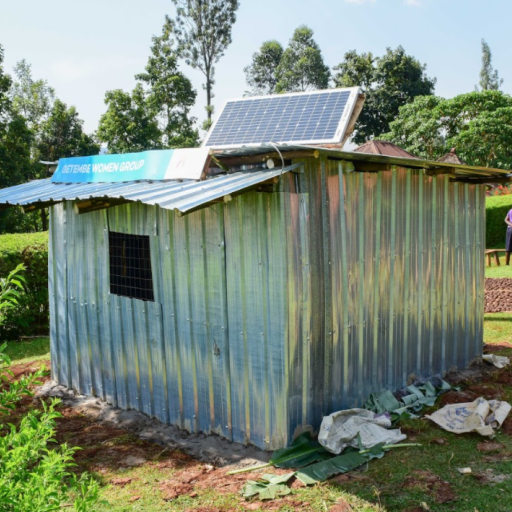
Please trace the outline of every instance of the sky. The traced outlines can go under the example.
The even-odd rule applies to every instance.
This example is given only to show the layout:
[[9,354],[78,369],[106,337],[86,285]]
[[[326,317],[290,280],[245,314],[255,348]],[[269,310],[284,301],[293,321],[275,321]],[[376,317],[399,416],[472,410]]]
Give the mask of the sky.
[[[399,45],[427,66],[427,75],[437,78],[436,94],[446,97],[472,91],[478,82],[481,63],[481,39],[485,39],[491,47],[494,66],[505,81],[502,90],[512,94],[512,68],[510,64],[512,0],[359,0],[239,0],[241,4],[233,31],[233,42],[217,65],[214,103],[218,112],[227,99],[242,97],[247,88],[243,69],[264,40],[277,39],[285,46],[296,27],[305,24],[312,28],[327,64],[331,67],[342,61],[345,51],[354,50],[382,55],[388,47],[395,48]],[[165,14],[174,15],[172,0],[26,0],[22,2],[0,0],[0,42],[5,52],[5,69],[10,73],[15,63],[24,58],[31,64],[34,78],[45,78],[63,101],[77,108],[87,132],[95,132],[100,117],[106,108],[104,102],[105,92],[114,89],[131,90],[135,84],[134,75],[143,71],[149,55],[152,35],[160,34]],[[204,75],[182,63],[182,70],[191,80],[198,93],[197,102],[191,113],[201,121],[205,118],[205,93],[202,88]]]

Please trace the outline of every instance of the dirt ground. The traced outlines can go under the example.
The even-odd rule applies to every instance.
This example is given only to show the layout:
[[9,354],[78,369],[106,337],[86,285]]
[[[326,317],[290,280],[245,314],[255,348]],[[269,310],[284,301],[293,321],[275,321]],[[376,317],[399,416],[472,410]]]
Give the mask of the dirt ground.
[[[193,498],[207,489],[215,489],[216,494],[237,494],[245,482],[258,477],[258,473],[245,473],[229,476],[225,474],[230,470],[240,466],[240,452],[246,448],[224,440],[218,440],[233,452],[220,462],[214,457],[203,456],[201,461],[197,454],[197,446],[188,453],[173,442],[167,444],[141,438],[141,431],[129,424],[126,428],[105,419],[106,415],[93,408],[83,406],[80,400],[99,402],[87,397],[74,397],[71,393],[59,409],[63,416],[57,422],[56,442],[82,447],[75,455],[76,472],[87,471],[105,478],[106,482],[121,489],[137,484],[136,488],[140,490],[147,486],[152,486],[154,493],[158,492],[164,502],[171,502],[184,495]],[[489,365],[481,364],[447,378],[462,388],[458,391],[452,390],[442,396],[439,402],[439,406],[449,403],[469,402],[480,396],[503,399],[498,382],[512,386],[512,367],[498,370]],[[403,482],[402,489],[420,490],[431,495],[435,503],[442,504],[452,502],[456,497],[450,484],[434,473],[426,470],[414,470]],[[276,501],[264,502],[247,502],[239,496],[239,506],[247,510],[277,510],[287,505],[293,510],[307,510],[307,504],[292,494]],[[131,476],[117,476],[122,470],[142,466],[149,470],[168,470],[169,478],[152,481]],[[477,448],[492,462],[494,458],[503,456],[499,452],[500,446],[484,440]],[[49,362],[27,364],[12,366],[15,379]],[[183,442],[193,444],[211,443],[211,436],[191,435],[182,433]],[[15,423],[17,417],[41,398],[36,397],[24,399],[11,419]],[[251,457],[245,461],[260,462],[268,460],[269,454],[255,448],[249,448]],[[505,343],[484,348],[495,353],[512,348],[512,344]],[[338,475],[336,483],[341,484],[354,478],[365,479],[364,475]],[[512,418],[508,418],[501,429],[505,434],[512,435]],[[348,504],[340,502],[330,509],[335,511],[352,510]],[[201,512],[214,512],[219,509],[206,507],[189,509]],[[404,428],[410,442],[415,440],[415,431]],[[140,494],[136,492],[130,495],[127,501],[136,502],[141,498]],[[483,479],[497,478],[492,472],[478,476]],[[288,471],[272,468],[272,474],[282,474]],[[302,487],[298,480],[292,483],[292,488]],[[148,418],[154,430],[156,421]],[[52,389],[47,381],[45,390]],[[439,439],[439,445],[445,442]]]
[[485,278],[485,313],[506,312],[512,312],[512,278]]

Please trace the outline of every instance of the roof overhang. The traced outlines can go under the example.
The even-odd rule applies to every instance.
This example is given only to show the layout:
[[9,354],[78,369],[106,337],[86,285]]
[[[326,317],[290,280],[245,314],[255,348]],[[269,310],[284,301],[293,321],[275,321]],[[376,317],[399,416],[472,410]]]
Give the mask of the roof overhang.
[[297,145],[291,146],[278,146],[279,153],[275,146],[246,147],[230,150],[222,150],[215,152],[215,157],[227,165],[241,165],[261,162],[269,158],[278,159],[282,156],[287,159],[295,159],[313,156],[317,158],[324,157],[330,160],[337,160],[351,163],[355,172],[374,172],[390,170],[394,167],[399,167],[417,169],[423,169],[427,175],[448,174],[452,180],[461,181],[467,181],[475,183],[494,183],[512,180],[512,171],[508,170],[424,160],[422,159],[390,156],[344,151],[339,149],[310,146],[301,146]]
[[[300,160],[307,158],[323,158],[348,163],[346,170],[354,172],[374,172],[389,171],[396,167],[419,169],[429,176],[447,175],[451,181],[478,184],[512,182],[512,171],[417,159],[351,152],[328,148],[308,146],[270,145],[216,151],[211,160],[225,173],[200,180],[134,181],[115,183],[52,183],[49,179],[35,181],[0,190],[0,210],[15,206],[22,206],[26,212],[41,209],[63,201],[75,201],[75,210],[79,213],[106,208],[129,202],[139,202],[175,211],[179,214],[185,214],[218,202],[229,202],[233,196],[252,190],[267,190],[277,183],[282,175],[291,171],[299,172]],[[280,167],[266,170],[262,164],[272,158],[275,163],[284,163]],[[260,166],[247,170],[244,166]]]
[[44,208],[63,201],[76,201],[75,212],[80,213],[106,208],[128,202],[139,202],[150,205],[157,205],[162,208],[175,211],[179,214],[184,214],[218,202],[229,202],[234,196],[249,190],[265,190],[279,181],[281,175],[291,171],[298,171],[302,164],[298,163],[281,168],[250,170],[216,176],[202,181],[190,180],[150,181],[135,181],[116,183],[52,183],[50,179],[39,180],[0,190],[0,210],[16,206],[22,206],[26,212]]

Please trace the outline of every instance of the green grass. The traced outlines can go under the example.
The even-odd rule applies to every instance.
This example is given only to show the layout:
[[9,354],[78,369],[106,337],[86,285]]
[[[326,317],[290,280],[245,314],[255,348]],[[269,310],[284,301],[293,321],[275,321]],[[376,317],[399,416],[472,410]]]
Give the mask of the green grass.
[[20,364],[28,362],[46,360],[50,358],[50,352],[49,337],[41,337],[41,338],[18,341],[13,341],[7,342],[7,346],[5,352],[11,359],[14,364]]
[[493,255],[491,262],[493,266],[487,266],[487,255],[486,257],[485,278],[512,278],[512,261],[510,266],[505,265],[505,253],[499,253],[500,266],[497,266]]
[[[501,461],[488,461],[485,457],[493,454],[479,452],[476,446],[486,440],[475,434],[457,436],[443,430],[424,418],[402,421],[400,425],[410,442],[420,443],[421,447],[401,449],[388,452],[382,459],[372,461],[361,471],[353,472],[349,478],[330,481],[313,487],[295,489],[290,497],[274,501],[272,510],[287,512],[302,510],[326,512],[338,502],[349,503],[353,512],[399,512],[424,505],[423,510],[437,512],[510,512],[512,508],[512,478],[500,484],[489,484],[474,477],[491,469],[498,475],[512,475],[512,437],[500,431],[493,441],[503,444],[502,452],[511,456]],[[102,497],[110,503],[96,507],[97,512],[158,512],[162,511],[191,512],[197,510],[208,512],[244,511],[250,504],[253,510],[261,510],[246,501],[236,492],[223,492],[222,487],[210,489],[195,487],[196,496],[183,495],[172,501],[164,502],[160,487],[162,482],[172,480],[181,467],[160,467],[158,461],[174,457],[170,453],[155,458],[150,455],[143,441],[136,439],[133,435],[120,432],[107,441],[101,441],[97,446],[103,453],[113,447],[124,448],[136,444],[146,454],[147,462],[141,466],[127,469],[110,463],[100,472],[93,446],[88,446],[92,458],[81,461],[102,483]],[[49,358],[49,345],[47,337],[35,340],[9,343],[7,351],[15,364]],[[512,342],[512,313],[485,314],[484,327],[484,342],[489,343]],[[436,503],[434,490],[416,477],[414,470],[430,472],[449,484],[456,497],[455,501],[443,504]],[[492,376],[486,382],[476,383],[483,388],[499,392],[502,399],[512,402],[512,387]],[[112,478],[131,478],[131,482],[123,487],[111,483]],[[473,474],[463,476],[456,469],[471,466]],[[74,430],[70,429],[66,441],[73,444]],[[512,355],[512,349],[499,352],[503,355]],[[437,444],[439,439],[443,439],[445,444]],[[464,388],[475,384],[465,383]]]
[[489,313],[484,316],[484,342],[490,344],[507,342],[512,343],[512,313]]

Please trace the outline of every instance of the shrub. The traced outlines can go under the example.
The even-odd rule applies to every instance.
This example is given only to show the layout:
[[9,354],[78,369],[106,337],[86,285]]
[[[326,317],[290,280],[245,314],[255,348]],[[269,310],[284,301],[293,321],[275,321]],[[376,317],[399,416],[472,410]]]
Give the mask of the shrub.
[[21,335],[30,335],[47,334],[49,330],[48,285],[48,232],[39,232],[41,233],[0,235],[0,275],[6,275],[14,268],[21,263],[26,267],[25,277],[27,281],[23,292],[18,300],[19,304],[16,308],[11,308],[3,314],[2,323],[0,327],[0,340],[12,340]]
[[509,210],[512,209],[512,195],[499,195],[501,196],[486,197],[486,248],[503,248],[505,244],[506,228],[504,220]]
[[93,511],[99,500],[99,484],[85,473],[79,477],[69,471],[74,466],[73,455],[78,448],[69,448],[66,443],[54,448],[50,448],[55,434],[55,420],[63,415],[54,410],[60,400],[53,400],[49,406],[42,402],[43,412],[31,411],[23,417],[18,428],[9,424],[8,432],[0,438],[0,512],[46,512],[60,510],[64,507],[70,507],[77,512]]
[[[77,512],[89,512],[95,509],[99,499],[99,485],[93,478],[84,473],[79,477],[70,471],[74,464],[73,455],[78,448],[72,448],[65,444],[53,447],[56,424],[55,420],[63,415],[54,410],[60,401],[55,399],[48,405],[41,401],[43,411],[30,411],[22,417],[18,427],[12,424],[13,418],[11,414],[16,408],[16,404],[25,396],[32,396],[31,386],[41,382],[37,380],[44,375],[44,368],[31,375],[26,375],[16,381],[9,369],[11,361],[4,352],[6,343],[0,347],[0,419],[9,421],[8,425],[0,424],[0,512],[49,512],[71,507]],[[0,279],[0,311],[4,312],[18,307],[18,301],[24,280],[21,274],[25,268],[20,264],[4,278]],[[75,501],[69,504],[71,497]]]

